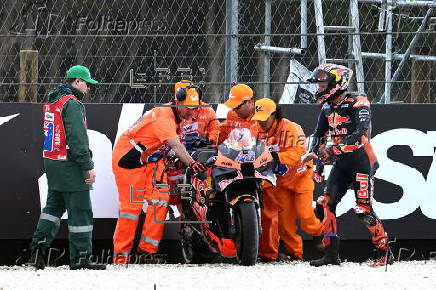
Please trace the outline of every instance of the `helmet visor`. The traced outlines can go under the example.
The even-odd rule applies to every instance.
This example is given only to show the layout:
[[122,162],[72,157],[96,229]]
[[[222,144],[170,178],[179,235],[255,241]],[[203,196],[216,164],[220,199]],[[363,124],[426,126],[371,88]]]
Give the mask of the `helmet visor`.
[[311,75],[307,81],[313,83],[325,82],[329,82],[335,79],[335,75],[334,75],[331,73],[321,69],[316,69]]

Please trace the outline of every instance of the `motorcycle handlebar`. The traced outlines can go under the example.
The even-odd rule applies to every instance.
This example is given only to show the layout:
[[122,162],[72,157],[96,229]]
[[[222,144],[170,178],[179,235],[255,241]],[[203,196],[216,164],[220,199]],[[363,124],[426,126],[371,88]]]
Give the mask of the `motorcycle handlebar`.
[[[215,164],[213,163],[206,163],[208,162],[204,163],[207,169],[208,168],[209,168],[213,166]],[[191,166],[187,166],[186,169],[187,171],[192,172],[192,168]]]

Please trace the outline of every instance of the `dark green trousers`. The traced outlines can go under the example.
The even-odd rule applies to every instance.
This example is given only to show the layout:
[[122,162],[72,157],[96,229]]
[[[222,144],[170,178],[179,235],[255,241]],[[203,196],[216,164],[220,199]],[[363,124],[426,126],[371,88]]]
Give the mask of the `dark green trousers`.
[[48,192],[46,207],[42,211],[31,245],[31,250],[34,251],[38,248],[42,250],[42,252],[47,254],[47,250],[50,246],[58,232],[60,224],[60,219],[66,210],[68,213],[68,221],[70,253],[70,265],[72,266],[90,263],[89,259],[92,252],[92,242],[93,216],[89,190],[85,191],[71,192],[62,192],[50,190]]

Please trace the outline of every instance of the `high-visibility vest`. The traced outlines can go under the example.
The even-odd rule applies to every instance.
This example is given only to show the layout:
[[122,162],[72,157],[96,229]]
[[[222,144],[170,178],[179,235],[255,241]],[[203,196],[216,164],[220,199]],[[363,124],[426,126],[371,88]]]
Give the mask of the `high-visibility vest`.
[[[141,140],[137,136],[137,132],[148,125],[157,120],[157,118],[162,117],[175,120],[174,114],[171,107],[156,107],[144,113],[144,115],[139,119],[126,131],[121,135],[114,149],[114,155],[118,156],[118,160],[134,147],[139,151],[143,152],[141,159],[146,162],[157,162],[167,155],[167,154],[171,148],[168,144],[157,143],[153,144],[148,144]],[[140,143],[146,148],[144,149],[139,148],[138,143]]]
[[[301,155],[305,154],[306,150],[306,139],[303,131],[300,125],[283,118],[270,129],[270,132],[259,132],[257,138],[266,142],[266,147],[272,152],[282,152],[288,150],[291,148]],[[312,166],[311,162],[303,166],[299,160],[293,164],[281,164],[274,170],[277,177],[277,185],[288,187],[292,184],[295,178],[307,172]],[[290,126],[294,127],[295,131],[298,135],[292,135],[289,129]]]
[[[43,129],[44,133],[43,156],[45,158],[60,161],[68,161],[67,153],[68,145],[67,146],[66,134],[62,117],[62,113],[65,103],[70,100],[76,100],[81,104],[79,100],[73,95],[67,95],[60,98],[56,101],[52,103],[45,103],[42,108],[44,115],[44,124]],[[85,128],[86,126],[86,119],[84,119]]]

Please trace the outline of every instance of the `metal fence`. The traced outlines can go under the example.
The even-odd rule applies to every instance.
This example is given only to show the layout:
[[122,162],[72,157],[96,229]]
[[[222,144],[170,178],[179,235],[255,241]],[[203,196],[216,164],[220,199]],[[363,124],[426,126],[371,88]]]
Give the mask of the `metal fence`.
[[[289,62],[292,57],[311,70],[319,64],[320,36],[325,40],[325,55],[327,59],[343,59],[354,67],[356,54],[351,48],[354,34],[359,36],[363,61],[364,90],[373,102],[436,102],[436,70],[432,56],[436,55],[434,1],[358,0],[357,17],[350,17],[350,0],[322,1],[322,21],[325,26],[349,26],[354,20],[359,19],[358,31],[327,31],[321,35],[316,0],[206,0],[160,0],[100,1],[82,0],[74,1],[52,0],[3,0],[0,5],[0,102],[26,101],[42,101],[47,91],[61,82],[68,67],[75,64],[85,64],[101,83],[85,101],[100,102],[166,102],[173,96],[173,83],[181,79],[191,79],[203,87],[205,100],[212,103],[222,102],[233,82],[245,82],[253,85],[257,97],[269,96],[277,99],[281,96],[289,74]],[[304,48],[304,54],[276,53],[277,48]],[[273,50],[254,49],[260,43],[270,46]],[[26,53],[33,50],[38,54]]]

